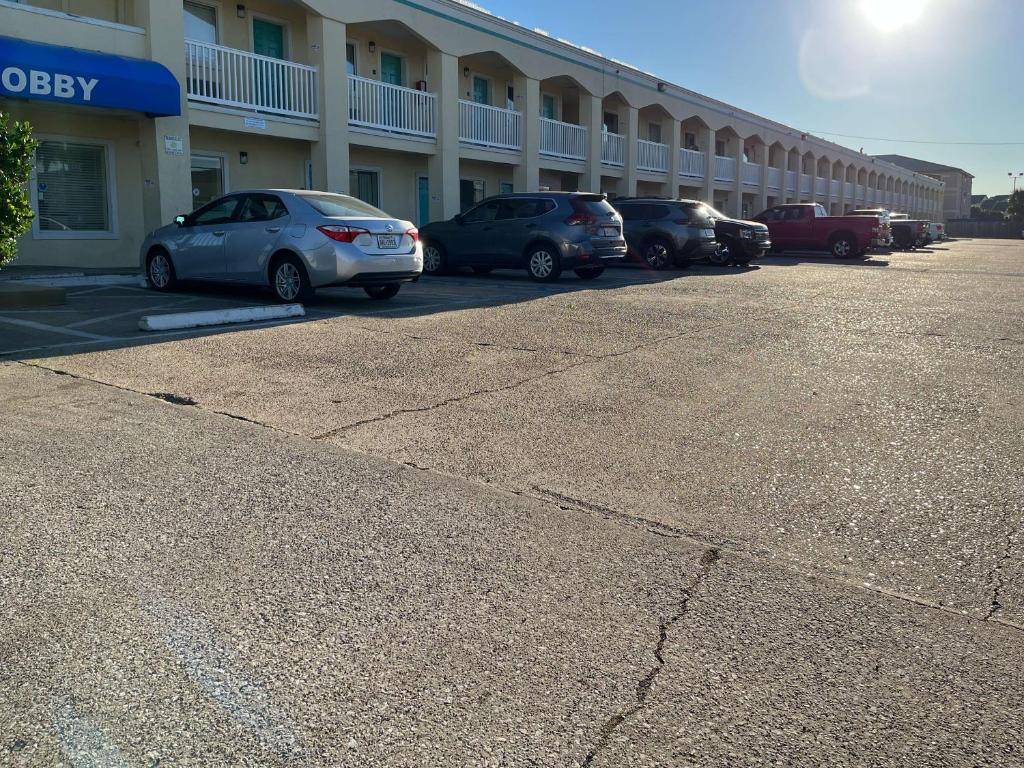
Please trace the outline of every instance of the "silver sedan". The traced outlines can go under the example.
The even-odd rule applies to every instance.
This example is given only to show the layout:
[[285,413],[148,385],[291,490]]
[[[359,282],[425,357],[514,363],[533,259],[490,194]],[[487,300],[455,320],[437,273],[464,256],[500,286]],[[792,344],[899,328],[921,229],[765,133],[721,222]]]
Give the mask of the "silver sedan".
[[396,219],[358,199],[346,195],[300,190],[264,190],[238,191],[215,200],[148,235],[140,250],[147,279],[156,290],[171,290],[179,280],[211,281],[269,286],[279,300],[289,302],[306,300],[318,286],[361,286],[372,299],[388,299],[397,294],[402,283],[417,280],[422,273],[422,249],[416,227],[410,222]]

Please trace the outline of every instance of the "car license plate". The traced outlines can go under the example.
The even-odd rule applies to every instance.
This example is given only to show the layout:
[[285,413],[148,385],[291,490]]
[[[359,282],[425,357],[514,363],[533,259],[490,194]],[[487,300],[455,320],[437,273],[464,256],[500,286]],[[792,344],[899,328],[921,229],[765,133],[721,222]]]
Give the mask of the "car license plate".
[[715,231],[712,229],[706,229],[702,231],[702,236],[706,238],[715,238]]
[[399,239],[397,235],[377,235],[377,244],[379,249],[396,249],[399,245]]
[[613,227],[601,227],[598,231],[598,237],[617,237],[619,233],[617,228]]

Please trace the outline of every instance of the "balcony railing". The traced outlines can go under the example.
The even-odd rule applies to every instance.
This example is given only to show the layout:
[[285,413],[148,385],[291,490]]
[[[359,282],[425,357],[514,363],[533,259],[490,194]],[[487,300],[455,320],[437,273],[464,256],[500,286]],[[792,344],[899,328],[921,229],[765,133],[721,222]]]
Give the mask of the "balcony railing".
[[848,199],[852,199],[854,194],[854,184],[851,182],[844,182],[844,196]]
[[705,175],[705,153],[693,150],[680,149],[680,174],[686,177],[703,179]]
[[761,165],[744,161],[742,165],[742,182],[747,185],[758,186],[761,182]]
[[652,172],[668,172],[668,165],[669,147],[665,144],[644,140],[637,140],[637,169]]
[[810,195],[812,188],[812,177],[808,174],[801,174],[800,179],[800,187],[799,191],[801,195]]
[[783,172],[782,169],[769,166],[768,171],[767,185],[769,189],[777,190],[781,189]]
[[586,160],[587,154],[587,128],[577,125],[540,117],[540,154],[556,158],[574,160]]
[[815,194],[818,196],[824,196],[828,191],[828,179],[821,177],[815,177]]
[[785,192],[796,192],[797,176],[796,171],[785,171]]
[[836,179],[830,179],[829,186],[830,196],[837,199],[840,195],[841,185],[841,181]]
[[428,138],[436,138],[436,96],[429,93],[355,76],[349,76],[349,124],[382,132]]
[[602,163],[612,166],[620,167],[624,167],[625,147],[625,136],[609,132],[602,132]]
[[318,119],[317,92],[317,68],[209,43],[185,40],[186,67],[185,74],[187,94],[191,101],[201,102],[265,113],[305,119]]
[[714,181],[719,181],[728,182],[735,181],[736,177],[736,162],[735,158],[722,157],[715,155]]
[[517,150],[521,149],[521,113],[468,101],[459,100],[459,135],[460,141],[470,144],[500,149]]

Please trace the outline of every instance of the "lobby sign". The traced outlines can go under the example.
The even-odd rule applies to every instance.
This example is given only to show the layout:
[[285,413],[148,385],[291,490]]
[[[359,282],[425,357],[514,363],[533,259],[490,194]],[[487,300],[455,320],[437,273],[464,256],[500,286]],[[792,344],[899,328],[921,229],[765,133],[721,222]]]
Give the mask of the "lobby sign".
[[106,54],[0,36],[0,96],[133,111],[152,116],[176,116],[181,114],[179,82],[167,68],[156,62]]

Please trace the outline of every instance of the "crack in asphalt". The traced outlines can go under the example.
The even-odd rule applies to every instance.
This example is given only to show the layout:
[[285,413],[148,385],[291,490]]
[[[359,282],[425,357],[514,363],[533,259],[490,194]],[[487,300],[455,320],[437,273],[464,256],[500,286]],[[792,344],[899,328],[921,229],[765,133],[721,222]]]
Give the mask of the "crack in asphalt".
[[689,586],[683,590],[682,597],[678,609],[659,625],[659,637],[654,649],[655,664],[637,683],[635,691],[635,702],[609,718],[601,729],[597,742],[584,758],[581,764],[582,768],[590,768],[597,757],[606,747],[619,728],[644,708],[648,697],[658,677],[666,665],[664,650],[668,640],[670,630],[688,613],[690,601],[696,591],[708,577],[714,564],[722,558],[718,549],[712,548],[705,551],[700,558],[697,573]]
[[[584,358],[594,358],[590,353],[544,347],[531,347],[508,345],[493,342],[455,339],[457,343],[473,346],[498,349],[507,351],[537,353],[547,353]],[[445,343],[452,340],[439,337],[415,334],[409,334],[382,328],[376,328],[360,325],[356,328],[364,331],[383,335],[396,336],[415,341],[429,341]]]
[[993,620],[995,614],[1003,608],[1001,601],[1002,591],[1005,586],[1002,573],[1002,565],[1011,558],[1013,547],[1013,538],[1011,532],[1006,535],[1006,545],[1002,555],[996,562],[987,579],[987,583],[991,584],[993,588],[991,604],[989,610],[983,619],[987,621]]

